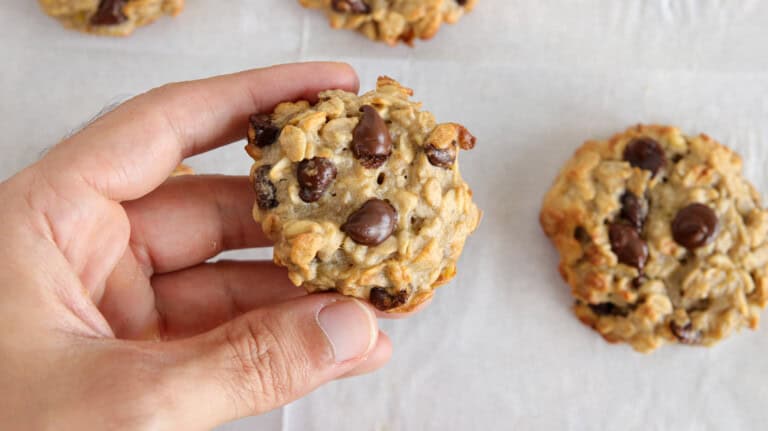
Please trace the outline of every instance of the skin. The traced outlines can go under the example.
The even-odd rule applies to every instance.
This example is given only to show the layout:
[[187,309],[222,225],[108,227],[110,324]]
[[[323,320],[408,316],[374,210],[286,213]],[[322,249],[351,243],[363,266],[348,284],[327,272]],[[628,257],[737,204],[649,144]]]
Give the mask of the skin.
[[242,139],[250,113],[270,111],[279,101],[313,98],[321,89],[338,88],[356,92],[359,81],[350,66],[326,62],[273,67],[196,81],[165,85],[132,99],[53,148],[44,158],[0,184],[0,324],[0,387],[5,388],[0,410],[0,429],[104,429],[205,430],[228,421],[277,408],[334,379],[370,372],[382,366],[391,357],[391,341],[378,330],[369,306],[373,330],[369,349],[350,359],[335,361],[333,348],[317,324],[319,309],[339,301],[352,301],[337,295],[309,295],[289,284],[285,271],[269,262],[205,261],[225,250],[267,246],[268,242],[249,213],[255,197],[246,177],[197,176],[166,179],[181,160]]

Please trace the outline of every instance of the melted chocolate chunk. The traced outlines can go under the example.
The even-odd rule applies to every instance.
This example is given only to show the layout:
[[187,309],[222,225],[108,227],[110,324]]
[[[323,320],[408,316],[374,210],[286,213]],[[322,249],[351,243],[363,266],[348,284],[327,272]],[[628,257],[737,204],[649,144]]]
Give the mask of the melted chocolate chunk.
[[666,164],[666,159],[664,151],[660,144],[656,141],[650,138],[644,137],[633,139],[627,146],[624,153],[624,160],[630,163],[631,166],[650,171],[653,178]]
[[672,223],[672,231],[673,237],[677,243],[690,250],[701,247],[709,243],[713,237],[717,228],[718,220],[717,216],[713,210],[708,206],[700,203],[696,203],[688,206],[679,211]]
[[387,201],[375,198],[369,200],[361,207],[350,215],[346,222],[341,226],[341,230],[351,237],[356,243],[368,246],[376,246],[382,243],[391,236],[394,231],[398,217],[397,212],[393,206]]
[[447,169],[451,169],[455,163],[457,150],[453,144],[446,149],[439,149],[432,145],[426,146],[425,151],[430,163],[435,166]]
[[588,233],[582,226],[579,226],[574,229],[574,233],[573,235],[575,239],[583,243],[586,243],[591,242],[591,238]]
[[616,255],[620,263],[636,268],[642,272],[648,257],[648,247],[644,240],[640,238],[638,231],[633,227],[627,224],[618,222],[611,224],[609,228],[609,236],[612,250]]
[[628,311],[614,304],[615,303],[605,302],[606,303],[592,304],[588,304],[589,308],[596,314],[602,316],[606,316],[610,315],[615,316],[626,316],[628,313]]
[[271,145],[277,141],[280,133],[280,128],[272,124],[269,115],[259,114],[250,115],[249,121],[254,131],[254,135],[251,144],[261,148]]
[[621,213],[621,217],[630,222],[636,229],[641,230],[644,224],[646,216],[646,211],[640,198],[628,190],[621,198],[622,208]]
[[101,0],[96,12],[90,17],[90,23],[95,26],[102,26],[117,25],[123,23],[129,18],[124,14],[123,9],[128,0]]
[[363,114],[353,132],[352,150],[354,155],[365,168],[373,169],[382,166],[390,156],[392,152],[393,146],[387,125],[378,113],[373,107],[365,105],[360,109]]
[[297,177],[300,187],[299,196],[303,201],[308,203],[315,202],[320,199],[336,178],[337,174],[337,170],[333,162],[326,158],[317,157],[307,160],[302,160],[299,164],[297,170]]
[[371,12],[371,8],[362,0],[332,0],[331,5],[333,10],[337,12],[344,13],[366,14]]
[[385,288],[375,287],[370,290],[369,301],[375,307],[380,310],[385,311],[404,305],[408,299],[408,292],[404,290],[400,291],[393,295],[388,292]]
[[703,335],[701,331],[694,329],[690,322],[683,326],[678,325],[674,320],[670,324],[670,328],[672,332],[679,341],[683,344],[696,345],[701,343]]
[[644,275],[640,275],[632,280],[632,286],[636,289],[637,289],[641,288],[643,284],[647,281],[646,277]]
[[254,189],[256,193],[256,199],[258,207],[263,210],[267,210],[272,209],[278,206],[277,195],[276,188],[269,178],[269,173],[272,167],[271,165],[264,165],[257,169],[254,174]]

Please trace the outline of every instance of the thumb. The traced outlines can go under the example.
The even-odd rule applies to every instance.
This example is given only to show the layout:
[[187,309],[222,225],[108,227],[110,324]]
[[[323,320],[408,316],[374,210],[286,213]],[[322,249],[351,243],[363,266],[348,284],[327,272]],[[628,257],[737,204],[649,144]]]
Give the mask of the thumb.
[[288,403],[305,395],[324,383],[345,375],[363,362],[376,345],[378,338],[378,327],[374,313],[370,307],[357,300],[336,295],[309,295],[297,299],[248,313],[206,334],[190,339],[166,344],[171,357],[163,384],[173,395],[169,413],[179,426],[182,422],[190,427],[180,426],[176,429],[196,429],[206,424],[211,427],[238,418],[263,413]]

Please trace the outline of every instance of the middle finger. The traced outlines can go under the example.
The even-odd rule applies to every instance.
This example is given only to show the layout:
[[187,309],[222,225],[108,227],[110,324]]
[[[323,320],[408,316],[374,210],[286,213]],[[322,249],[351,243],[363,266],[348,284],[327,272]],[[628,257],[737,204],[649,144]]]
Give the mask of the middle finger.
[[172,339],[188,337],[210,330],[240,315],[259,307],[274,304],[305,295],[304,289],[296,287],[288,280],[286,270],[270,262],[248,261],[221,261],[213,263],[208,263],[172,273],[157,275],[152,280],[157,310],[161,321],[160,328],[163,338]]
[[263,233],[259,225],[252,219],[251,210],[255,197],[247,177],[233,176],[193,175],[172,178],[143,198],[123,204],[131,223],[131,246],[148,273],[163,273],[175,271],[201,263],[225,250],[269,246],[270,242]]

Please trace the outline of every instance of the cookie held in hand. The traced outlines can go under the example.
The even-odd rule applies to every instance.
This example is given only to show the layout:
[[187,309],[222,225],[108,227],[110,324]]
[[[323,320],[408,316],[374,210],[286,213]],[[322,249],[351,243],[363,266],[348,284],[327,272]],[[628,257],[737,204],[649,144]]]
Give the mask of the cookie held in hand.
[[321,92],[315,105],[303,101],[279,104],[271,115],[252,115],[246,151],[255,161],[251,171],[251,177],[256,196],[253,214],[269,238],[275,242],[274,259],[277,264],[287,267],[291,281],[311,292],[334,290],[346,295],[368,300],[381,311],[407,312],[431,297],[435,288],[449,281],[456,274],[456,264],[468,235],[477,228],[481,214],[473,202],[471,190],[459,173],[458,152],[474,148],[475,138],[463,126],[453,123],[437,124],[431,113],[421,110],[421,104],[408,100],[413,92],[390,78],[383,77],[378,80],[376,90],[360,96],[339,90]]
[[683,135],[675,127],[637,126],[606,141],[589,141],[581,147],[564,167],[545,198],[540,217],[543,228],[561,254],[560,270],[576,300],[574,307],[576,316],[611,342],[626,342],[640,352],[651,352],[666,342],[693,345],[711,345],[743,327],[757,328],[761,311],[768,299],[768,212],[761,206],[759,194],[742,176],[742,161],[733,151],[704,135],[692,137]]
[[93,34],[112,36],[125,36],[131,34],[136,28],[150,23],[164,15],[177,15],[183,8],[185,0],[38,0],[43,10],[49,15],[60,21],[65,27]]
[[299,0],[304,7],[320,9],[326,12],[332,27],[356,30],[375,41],[382,41],[390,45],[396,45],[400,40],[410,45],[416,39],[430,39],[436,34],[443,23],[455,23],[465,14],[472,10],[478,0],[315,0]]

